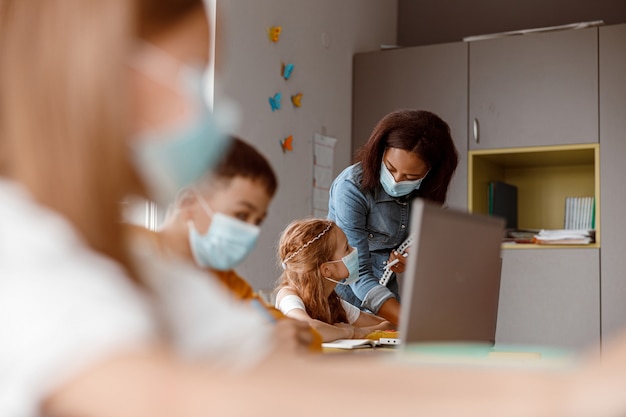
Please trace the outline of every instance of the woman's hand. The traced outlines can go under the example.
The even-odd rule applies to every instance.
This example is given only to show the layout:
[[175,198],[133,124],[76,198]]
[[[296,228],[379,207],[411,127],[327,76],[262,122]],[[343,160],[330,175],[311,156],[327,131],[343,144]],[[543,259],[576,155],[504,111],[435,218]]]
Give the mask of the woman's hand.
[[396,273],[401,273],[405,272],[408,253],[408,249],[402,254],[394,250],[390,254],[387,264],[393,263],[397,259],[398,261],[391,268],[392,271]]

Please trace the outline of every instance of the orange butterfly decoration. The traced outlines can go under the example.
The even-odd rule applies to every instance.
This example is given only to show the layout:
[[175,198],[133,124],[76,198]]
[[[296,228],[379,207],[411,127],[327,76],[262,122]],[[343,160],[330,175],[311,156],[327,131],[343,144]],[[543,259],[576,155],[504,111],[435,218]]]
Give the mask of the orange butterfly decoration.
[[294,136],[290,135],[289,136],[281,140],[280,143],[284,154],[288,151],[293,151],[293,137]]

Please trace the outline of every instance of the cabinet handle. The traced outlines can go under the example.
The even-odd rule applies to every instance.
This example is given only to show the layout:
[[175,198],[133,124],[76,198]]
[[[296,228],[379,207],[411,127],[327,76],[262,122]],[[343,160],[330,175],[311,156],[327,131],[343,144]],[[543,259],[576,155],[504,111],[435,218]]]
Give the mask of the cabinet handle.
[[476,143],[479,143],[479,126],[478,119],[476,118],[474,118],[473,123],[473,136]]

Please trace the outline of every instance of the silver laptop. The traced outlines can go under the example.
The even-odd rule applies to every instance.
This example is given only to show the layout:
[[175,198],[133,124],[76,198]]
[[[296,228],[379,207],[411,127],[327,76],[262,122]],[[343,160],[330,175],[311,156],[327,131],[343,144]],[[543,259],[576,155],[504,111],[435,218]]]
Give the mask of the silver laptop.
[[451,209],[443,209],[419,198],[412,203],[411,232],[414,236],[402,285],[399,335],[403,346],[421,342],[482,342],[493,345],[495,341],[501,270],[501,246],[505,223],[504,219],[469,213]]

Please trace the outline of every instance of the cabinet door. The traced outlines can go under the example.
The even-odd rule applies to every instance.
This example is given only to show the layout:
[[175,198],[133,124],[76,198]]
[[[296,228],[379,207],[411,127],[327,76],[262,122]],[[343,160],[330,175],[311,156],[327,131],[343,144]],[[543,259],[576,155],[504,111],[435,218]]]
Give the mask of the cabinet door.
[[589,349],[598,352],[600,344],[599,249],[558,249],[503,249],[503,259],[496,341],[500,344],[542,345],[576,350]]
[[[589,143],[598,142],[598,101],[597,28],[525,35],[473,42],[469,47],[469,137],[470,149],[475,149]],[[473,133],[477,124],[478,142]]]
[[389,112],[403,108],[423,109],[435,113],[448,123],[459,154],[459,163],[448,194],[448,205],[462,209],[467,207],[467,81],[467,44],[454,43],[357,54],[354,58],[353,124],[352,141],[353,151],[358,150],[368,139],[373,128],[380,119]]
[[626,178],[626,24],[600,28],[600,114],[600,141],[601,179],[600,208],[602,223],[601,247],[602,285],[602,332],[603,338],[611,337],[618,329],[626,330],[626,190],[624,185]]

